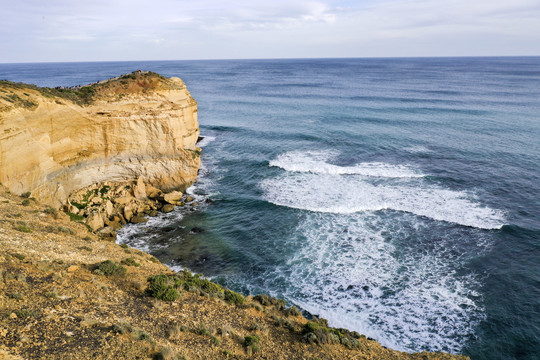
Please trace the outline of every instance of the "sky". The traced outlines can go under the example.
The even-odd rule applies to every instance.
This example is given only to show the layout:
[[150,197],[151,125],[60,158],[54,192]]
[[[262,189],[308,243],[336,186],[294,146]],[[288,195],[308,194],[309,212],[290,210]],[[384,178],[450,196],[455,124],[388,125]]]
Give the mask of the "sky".
[[540,56],[540,0],[323,0],[319,1],[301,0],[196,0],[148,0],[0,0],[0,63],[30,62],[160,60],[283,58],[385,57],[464,56]]

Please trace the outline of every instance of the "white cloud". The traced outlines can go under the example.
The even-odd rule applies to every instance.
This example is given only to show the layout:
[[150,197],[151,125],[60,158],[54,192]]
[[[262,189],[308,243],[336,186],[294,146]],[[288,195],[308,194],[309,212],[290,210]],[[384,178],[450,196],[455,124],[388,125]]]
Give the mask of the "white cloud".
[[272,1],[246,0],[227,2],[212,0],[155,0],[151,2],[142,0],[98,0],[83,2],[66,0],[24,1],[0,0],[3,18],[0,24],[0,43],[5,50],[0,55],[0,62],[19,61],[156,59],[267,57],[389,56],[470,55],[540,55],[540,0],[445,0],[376,0],[364,1],[342,0],[276,0]]

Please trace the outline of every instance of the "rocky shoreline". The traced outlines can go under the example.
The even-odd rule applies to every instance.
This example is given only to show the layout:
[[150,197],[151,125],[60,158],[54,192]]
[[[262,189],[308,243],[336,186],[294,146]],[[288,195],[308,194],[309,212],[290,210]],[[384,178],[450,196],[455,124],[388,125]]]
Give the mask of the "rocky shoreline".
[[180,191],[171,191],[167,193],[149,184],[145,184],[143,178],[139,177],[138,181],[118,182],[105,181],[80,190],[70,195],[64,210],[73,220],[84,222],[98,237],[106,239],[116,239],[116,231],[129,222],[134,224],[147,222],[149,217],[157,216],[159,212],[166,213],[172,212],[178,206],[185,206],[194,207],[198,205],[191,196],[187,195]]

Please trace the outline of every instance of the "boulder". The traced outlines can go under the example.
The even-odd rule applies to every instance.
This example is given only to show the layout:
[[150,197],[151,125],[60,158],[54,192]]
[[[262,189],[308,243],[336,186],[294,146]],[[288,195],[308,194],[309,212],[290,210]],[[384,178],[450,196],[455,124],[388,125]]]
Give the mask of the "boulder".
[[175,207],[173,206],[175,205],[167,204],[165,205],[161,208],[161,211],[164,213],[168,213],[173,211]]
[[163,200],[168,203],[171,204],[175,204],[180,201],[183,195],[183,193],[179,191],[174,191],[163,195]]
[[137,214],[148,214],[151,210],[150,206],[147,204],[143,204],[139,206],[136,211]]
[[104,209],[107,216],[108,217],[112,216],[114,211],[114,207],[111,201],[109,200],[108,200],[105,202]]
[[104,222],[102,217],[100,213],[98,212],[94,212],[90,214],[86,220],[86,224],[93,230],[91,231],[96,231],[104,226]]
[[161,197],[162,195],[162,191],[150,185],[146,185],[146,193],[148,198],[153,199],[157,199]]
[[113,219],[114,220],[107,220],[105,221],[105,225],[106,225],[114,229],[114,230],[118,230],[122,228],[122,225],[119,218],[115,216]]
[[134,188],[134,194],[135,198],[140,200],[145,199],[147,198],[147,194],[145,185],[143,180],[142,177],[139,177]]
[[131,221],[132,216],[133,218],[134,213],[132,208],[130,207],[132,206],[125,206],[123,212],[124,218],[127,222]]
[[187,203],[191,202],[195,199],[191,196],[187,196],[185,200]]
[[75,214],[78,214],[79,213],[79,209],[70,203],[69,204],[67,208],[68,212]]
[[97,236],[103,239],[109,240],[113,240],[114,241],[116,239],[117,235],[115,231],[112,227],[106,226],[108,227],[104,227],[97,231],[96,234]]
[[118,197],[113,200],[116,204],[125,205],[135,201],[135,198],[131,196],[122,196]]
[[143,216],[135,215],[137,216],[133,216],[130,221],[135,224],[140,223],[145,223],[149,220]]

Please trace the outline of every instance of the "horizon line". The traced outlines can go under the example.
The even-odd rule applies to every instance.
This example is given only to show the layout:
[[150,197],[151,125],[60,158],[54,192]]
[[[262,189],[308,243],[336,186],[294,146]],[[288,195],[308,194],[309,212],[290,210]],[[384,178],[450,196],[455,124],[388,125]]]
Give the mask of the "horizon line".
[[376,56],[354,57],[299,57],[267,58],[227,58],[189,59],[180,59],[144,60],[106,60],[84,61],[33,61],[11,62],[0,62],[0,65],[31,64],[54,64],[77,63],[104,63],[137,62],[162,62],[193,61],[242,61],[259,60],[263,61],[272,60],[320,60],[373,59],[428,59],[461,58],[529,58],[540,57],[540,55],[457,55],[450,55],[446,56]]

